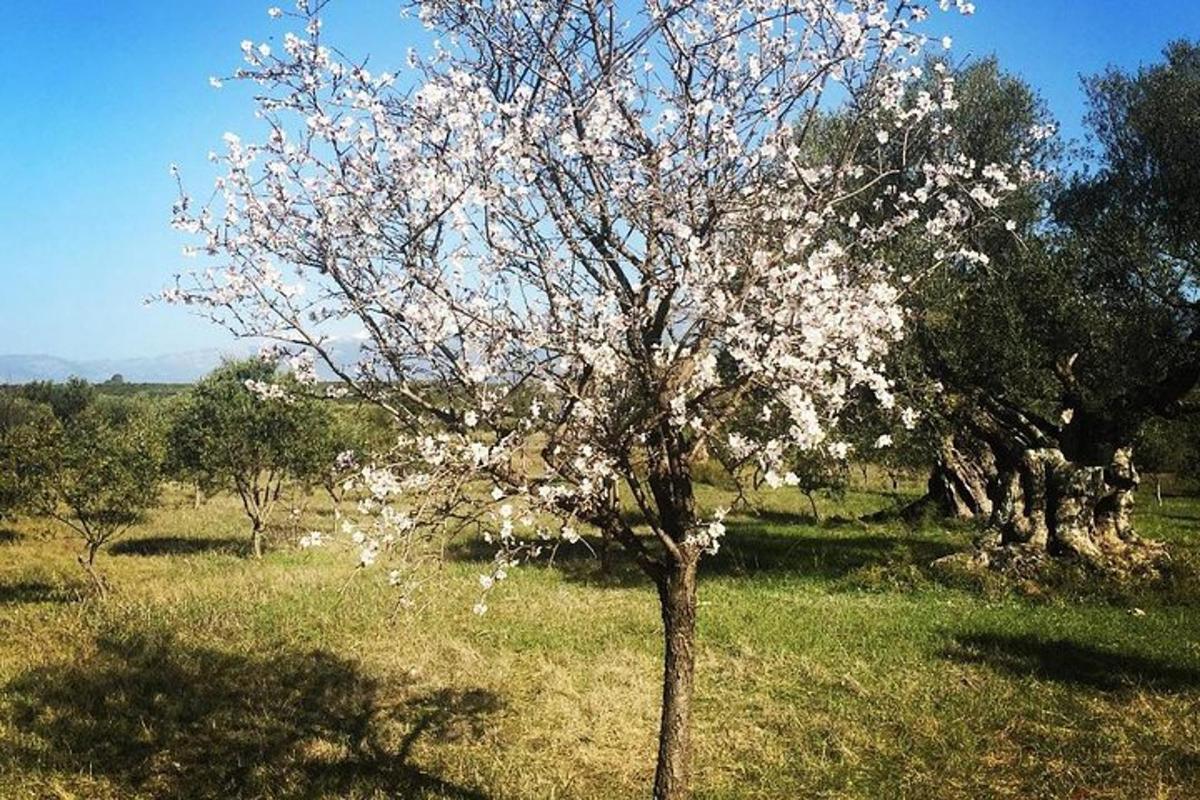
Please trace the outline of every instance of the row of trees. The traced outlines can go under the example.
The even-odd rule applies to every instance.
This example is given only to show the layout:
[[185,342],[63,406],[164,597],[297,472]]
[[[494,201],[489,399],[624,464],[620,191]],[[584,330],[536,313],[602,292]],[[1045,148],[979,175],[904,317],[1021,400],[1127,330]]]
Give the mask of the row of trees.
[[288,482],[329,493],[337,506],[350,471],[380,437],[379,423],[359,406],[329,403],[297,390],[296,380],[263,359],[252,359],[225,364],[183,395],[166,398],[111,396],[78,379],[62,384],[33,384],[0,393],[0,516],[27,513],[54,519],[78,535],[85,545],[79,559],[98,593],[106,594],[106,584],[95,563],[98,552],[157,506],[165,480],[194,487],[198,495],[231,490],[240,500],[250,524],[250,547],[255,556],[262,556],[264,532]]

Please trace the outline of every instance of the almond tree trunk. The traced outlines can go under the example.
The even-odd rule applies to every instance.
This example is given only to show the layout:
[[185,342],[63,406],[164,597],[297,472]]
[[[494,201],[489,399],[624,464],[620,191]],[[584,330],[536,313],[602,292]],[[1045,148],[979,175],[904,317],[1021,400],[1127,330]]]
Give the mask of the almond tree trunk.
[[685,800],[691,796],[691,722],[695,666],[695,646],[698,555],[685,550],[682,562],[671,565],[657,581],[663,622],[665,647],[662,702],[658,757],[653,793],[654,800]]
[[627,526],[620,528],[619,500],[615,492],[610,496],[610,518],[619,526],[611,530],[618,540],[629,547],[656,586],[659,596],[664,638],[663,683],[658,753],[653,790],[654,800],[688,800],[691,796],[691,743],[696,644],[697,574],[701,550],[690,538],[696,523],[694,488],[686,447],[677,434],[664,430],[661,438],[651,442],[652,450],[666,457],[652,461],[647,479],[656,512],[656,531],[664,546],[660,557],[652,557],[637,541],[637,535]]

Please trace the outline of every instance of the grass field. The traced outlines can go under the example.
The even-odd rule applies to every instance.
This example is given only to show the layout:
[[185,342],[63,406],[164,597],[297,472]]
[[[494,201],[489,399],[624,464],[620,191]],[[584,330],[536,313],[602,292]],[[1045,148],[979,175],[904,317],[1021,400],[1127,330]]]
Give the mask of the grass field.
[[[261,563],[243,556],[245,524],[233,500],[219,497],[197,511],[179,496],[100,558],[117,591],[106,603],[75,598],[83,583],[73,538],[39,520],[24,521],[0,532],[0,798],[256,797],[609,798],[647,796],[653,767],[661,653],[656,602],[651,588],[625,565],[604,577],[593,559],[578,556],[519,570],[492,596],[487,616],[473,616],[480,551],[466,548],[448,564],[423,608],[398,612],[382,572],[354,572],[346,551],[298,551],[289,533]],[[734,519],[723,550],[702,569],[696,760],[699,798],[1200,798],[1200,602],[1186,585],[1139,593],[1015,591],[996,586],[946,586],[929,578],[927,562],[968,544],[970,530],[906,530],[896,524],[813,523],[801,514],[808,500],[783,492],[765,496],[763,513]],[[1137,518],[1144,531],[1171,542],[1183,563],[1200,555],[1200,501],[1169,497],[1160,509],[1145,495]],[[881,494],[853,493],[840,504],[825,503],[823,516],[853,517],[893,502]],[[297,523],[296,531],[331,524],[318,508]],[[705,489],[705,505],[728,501],[716,489]]]

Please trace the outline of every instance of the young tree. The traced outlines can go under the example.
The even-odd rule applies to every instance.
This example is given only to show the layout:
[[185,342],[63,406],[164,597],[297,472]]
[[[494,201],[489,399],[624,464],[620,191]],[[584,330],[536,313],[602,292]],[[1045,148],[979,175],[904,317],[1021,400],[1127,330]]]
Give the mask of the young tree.
[[163,456],[162,431],[157,419],[144,406],[134,401],[92,397],[83,383],[66,387],[58,396],[77,400],[85,396],[87,401],[51,404],[52,411],[38,417],[14,456],[17,470],[29,488],[28,506],[32,511],[57,520],[82,537],[86,547],[78,559],[101,597],[107,596],[108,584],[94,563],[99,550],[141,519],[158,502]]
[[836,497],[844,496],[849,480],[849,463],[843,458],[838,458],[824,451],[813,449],[800,452],[791,463],[791,472],[785,478],[790,477],[796,486],[809,502],[814,522],[821,522],[820,512],[816,502],[816,493],[823,491]]
[[1186,480],[1194,477],[1197,459],[1200,454],[1200,419],[1195,414],[1174,419],[1158,418],[1152,420],[1143,427],[1134,448],[1139,470],[1153,476],[1156,502],[1159,507],[1163,505],[1163,477],[1167,475]]
[[[392,537],[464,520],[490,520],[503,551],[490,584],[510,560],[577,537],[576,525],[589,523],[623,545],[658,588],[665,642],[662,714],[654,795],[672,800],[688,796],[698,568],[702,554],[718,549],[721,511],[696,508],[692,462],[752,395],[765,398],[755,411],[789,420],[782,433],[746,444],[765,476],[787,471],[788,449],[819,446],[851,393],[868,388],[887,406],[893,398],[880,362],[901,331],[900,285],[882,255],[890,241],[917,230],[928,268],[981,258],[959,242],[1021,178],[1020,168],[929,154],[909,160],[902,145],[916,128],[945,132],[944,114],[955,104],[952,77],[936,81],[936,92],[908,91],[922,69],[924,3],[870,0],[608,4],[548,0],[465,3],[432,1],[419,5],[419,17],[438,39],[400,77],[341,60],[323,41],[318,3],[300,3],[304,32],[284,35],[281,51],[246,41],[241,76],[257,82],[268,135],[257,145],[229,133],[214,205],[199,208],[184,194],[176,207],[176,226],[202,237],[197,252],[220,260],[220,267],[181,277],[166,298],[191,305],[241,335],[267,337],[314,353],[353,390],[390,410],[407,436],[389,469],[367,474]],[[363,359],[350,368],[333,353],[334,333],[351,325],[364,333]],[[865,215],[853,209],[857,198],[902,180],[914,191],[893,189]],[[619,503],[624,492],[647,521],[645,533],[632,528]],[[365,542],[363,562],[369,562],[391,539]],[[834,106],[842,108],[837,127],[825,123]]]
[[264,531],[278,501],[286,479],[309,481],[320,476],[334,456],[320,446],[327,436],[329,416],[322,402],[297,393],[294,378],[278,373],[274,363],[258,358],[226,363],[197,384],[175,418],[169,434],[170,462],[194,477],[204,489],[231,488],[240,499],[251,526],[251,545],[255,557],[262,557]]
[[165,419],[166,437],[166,453],[164,467],[164,477],[189,489],[192,494],[192,507],[199,510],[205,499],[205,488],[211,488],[213,483],[198,465],[195,455],[199,433],[182,424],[180,418],[188,407],[189,399],[188,394],[178,394],[163,400],[159,408]]

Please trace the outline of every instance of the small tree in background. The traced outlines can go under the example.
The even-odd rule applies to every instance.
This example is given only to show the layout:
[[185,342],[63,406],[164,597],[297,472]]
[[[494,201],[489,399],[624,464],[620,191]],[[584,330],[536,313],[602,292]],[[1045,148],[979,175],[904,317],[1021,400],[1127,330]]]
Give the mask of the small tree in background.
[[849,483],[849,466],[847,460],[834,457],[821,450],[814,449],[800,452],[792,463],[792,469],[786,477],[793,479],[796,486],[809,502],[814,522],[819,522],[821,518],[815,498],[816,494],[823,491],[832,496],[839,497],[843,496]]
[[36,447],[41,431],[49,430],[54,423],[53,415],[47,406],[7,393],[0,393],[0,519],[14,516],[29,508],[42,476],[27,468],[26,460],[22,454],[28,453]]
[[1176,479],[1189,480],[1195,478],[1200,461],[1200,418],[1195,415],[1185,415],[1170,419],[1153,419],[1141,431],[1134,450],[1137,461],[1143,471],[1153,476],[1157,504],[1161,506],[1163,502],[1163,477],[1168,474]]
[[199,509],[206,498],[205,487],[213,484],[203,472],[192,455],[195,451],[200,433],[180,423],[181,416],[189,406],[189,394],[181,394],[166,399],[161,406],[162,413],[166,421],[166,453],[164,467],[164,476],[168,479],[188,488],[193,496],[192,505],[194,509]]
[[391,425],[383,412],[375,406],[355,405],[335,405],[330,416],[329,423],[312,440],[321,450],[316,456],[321,462],[316,473],[315,482],[331,500],[335,533],[340,527],[342,505],[356,477],[371,456],[389,450]]
[[251,545],[255,557],[262,556],[264,531],[278,501],[285,480],[316,481],[330,458],[321,444],[328,439],[329,413],[322,403],[299,392],[294,378],[279,373],[275,365],[260,358],[225,363],[197,385],[173,422],[169,436],[172,465],[194,477],[206,492],[228,487],[236,493],[251,524]]
[[99,550],[140,520],[158,502],[163,459],[162,430],[158,420],[147,408],[134,401],[94,397],[84,384],[74,384],[49,393],[48,400],[72,400],[48,404],[45,412],[37,415],[20,439],[20,449],[12,454],[15,467],[29,493],[26,504],[33,511],[61,522],[84,540],[85,549],[78,559],[100,596],[106,596],[109,585],[94,564]]
[[[757,458],[753,443],[765,439],[783,440],[792,419],[771,413],[763,414],[760,409],[770,407],[770,396],[750,396],[737,415],[728,421],[729,434],[722,440],[714,441],[708,453],[720,467],[720,472],[732,485],[737,494],[735,506],[752,506],[747,489],[790,487],[797,489],[808,501],[814,522],[820,522],[820,513],[815,497],[820,491],[834,497],[843,497],[849,485],[850,457],[855,451],[854,444],[845,440],[841,430],[830,430],[831,437],[815,446],[786,448],[779,460],[780,469],[764,470],[762,461]],[[878,430],[881,422],[877,415],[868,424],[856,419],[865,429]],[[732,366],[726,357],[719,360],[719,369],[727,370]]]

